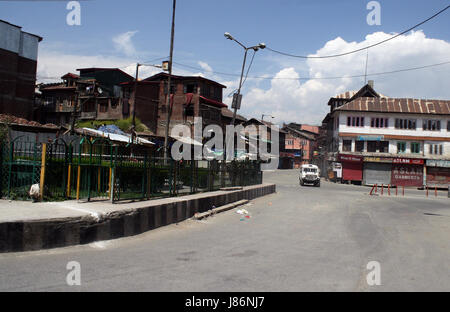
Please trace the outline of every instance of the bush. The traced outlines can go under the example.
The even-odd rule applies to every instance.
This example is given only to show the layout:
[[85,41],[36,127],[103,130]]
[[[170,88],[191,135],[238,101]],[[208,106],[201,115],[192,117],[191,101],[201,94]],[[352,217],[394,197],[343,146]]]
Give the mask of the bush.
[[[101,120],[85,121],[81,121],[77,122],[77,127],[81,128],[85,127],[98,129],[100,126],[105,125],[115,125],[125,132],[129,132],[131,130],[132,124],[132,117],[128,117],[127,119],[115,120]],[[138,132],[142,132],[148,130],[148,128],[137,118],[135,119],[136,127],[136,131]]]

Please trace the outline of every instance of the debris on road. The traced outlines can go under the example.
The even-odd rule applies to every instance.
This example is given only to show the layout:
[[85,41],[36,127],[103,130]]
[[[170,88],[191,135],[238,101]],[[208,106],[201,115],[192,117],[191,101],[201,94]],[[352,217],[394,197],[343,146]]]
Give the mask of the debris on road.
[[248,211],[244,209],[239,209],[235,212],[242,215],[243,214],[248,214]]

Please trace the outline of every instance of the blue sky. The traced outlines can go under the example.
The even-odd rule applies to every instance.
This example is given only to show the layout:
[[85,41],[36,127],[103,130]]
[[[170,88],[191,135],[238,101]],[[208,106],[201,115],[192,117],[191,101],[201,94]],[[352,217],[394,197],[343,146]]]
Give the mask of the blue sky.
[[[343,52],[375,42],[393,33],[397,33],[421,21],[448,5],[449,1],[380,0],[381,10],[381,25],[369,26],[366,21],[368,0],[315,1],[283,0],[278,1],[252,0],[228,1],[202,0],[177,0],[174,62],[216,71],[239,74],[244,51],[235,43],[224,38],[223,33],[229,32],[244,44],[253,45],[263,41],[273,49],[304,55],[317,53],[328,54]],[[43,36],[39,52],[38,77],[57,77],[83,66],[107,66],[122,67],[132,74],[133,66],[125,67],[137,61],[144,62],[167,56],[169,51],[172,0],[138,1],[81,0],[81,26],[67,26],[66,21],[68,1],[0,1],[0,18],[21,26],[26,31]],[[243,114],[259,116],[263,113],[273,113],[278,121],[320,122],[327,110],[326,99],[345,89],[356,89],[363,85],[364,78],[329,81],[317,80],[305,81],[248,79],[244,89]],[[438,17],[419,27],[420,33],[406,35],[370,50],[368,72],[386,71],[450,61],[450,9]],[[257,52],[249,75],[285,78],[312,76],[321,77],[360,74],[364,72],[365,51],[348,57],[325,60],[299,60],[278,55],[266,50]],[[443,82],[443,77],[449,77],[450,65],[400,74],[373,77],[376,89],[388,96],[450,99],[450,94]],[[174,65],[176,74],[200,74],[229,86],[224,93],[224,103],[230,103],[226,95],[237,86],[237,77],[221,75]],[[437,80],[425,83],[418,80],[435,76]],[[143,71],[143,75],[155,73],[156,69],[150,68]]]

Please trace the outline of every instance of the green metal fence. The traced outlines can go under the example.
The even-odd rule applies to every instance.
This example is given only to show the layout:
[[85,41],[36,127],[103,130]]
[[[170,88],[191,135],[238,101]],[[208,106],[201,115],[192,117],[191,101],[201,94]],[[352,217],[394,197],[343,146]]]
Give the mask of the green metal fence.
[[81,201],[104,200],[118,201],[127,200],[137,200],[176,196],[217,190],[223,187],[252,185],[262,183],[262,174],[259,161],[234,161],[228,162],[214,160],[210,161],[204,160],[178,161],[152,157],[151,149],[143,146],[129,145],[115,145],[107,138],[90,138],[84,137],[67,142],[61,138],[44,144],[23,141],[19,138],[12,142],[0,144],[0,197],[15,199],[30,199],[28,192],[32,184],[41,184],[41,199],[46,200],[55,200],[76,199]]
[[29,197],[28,193],[31,185],[39,183],[40,179],[41,165],[41,146],[29,141],[21,140],[19,136],[17,139],[11,142],[5,142],[0,145],[0,196],[12,199],[28,199]]

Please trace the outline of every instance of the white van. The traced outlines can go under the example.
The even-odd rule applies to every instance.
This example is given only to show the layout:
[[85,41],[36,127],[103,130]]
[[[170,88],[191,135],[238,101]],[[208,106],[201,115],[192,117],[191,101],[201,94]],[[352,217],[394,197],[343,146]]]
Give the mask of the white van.
[[300,174],[299,181],[301,186],[303,186],[306,184],[312,184],[316,186],[320,187],[320,171],[318,167],[318,166],[310,164],[305,164],[301,166],[300,170]]

